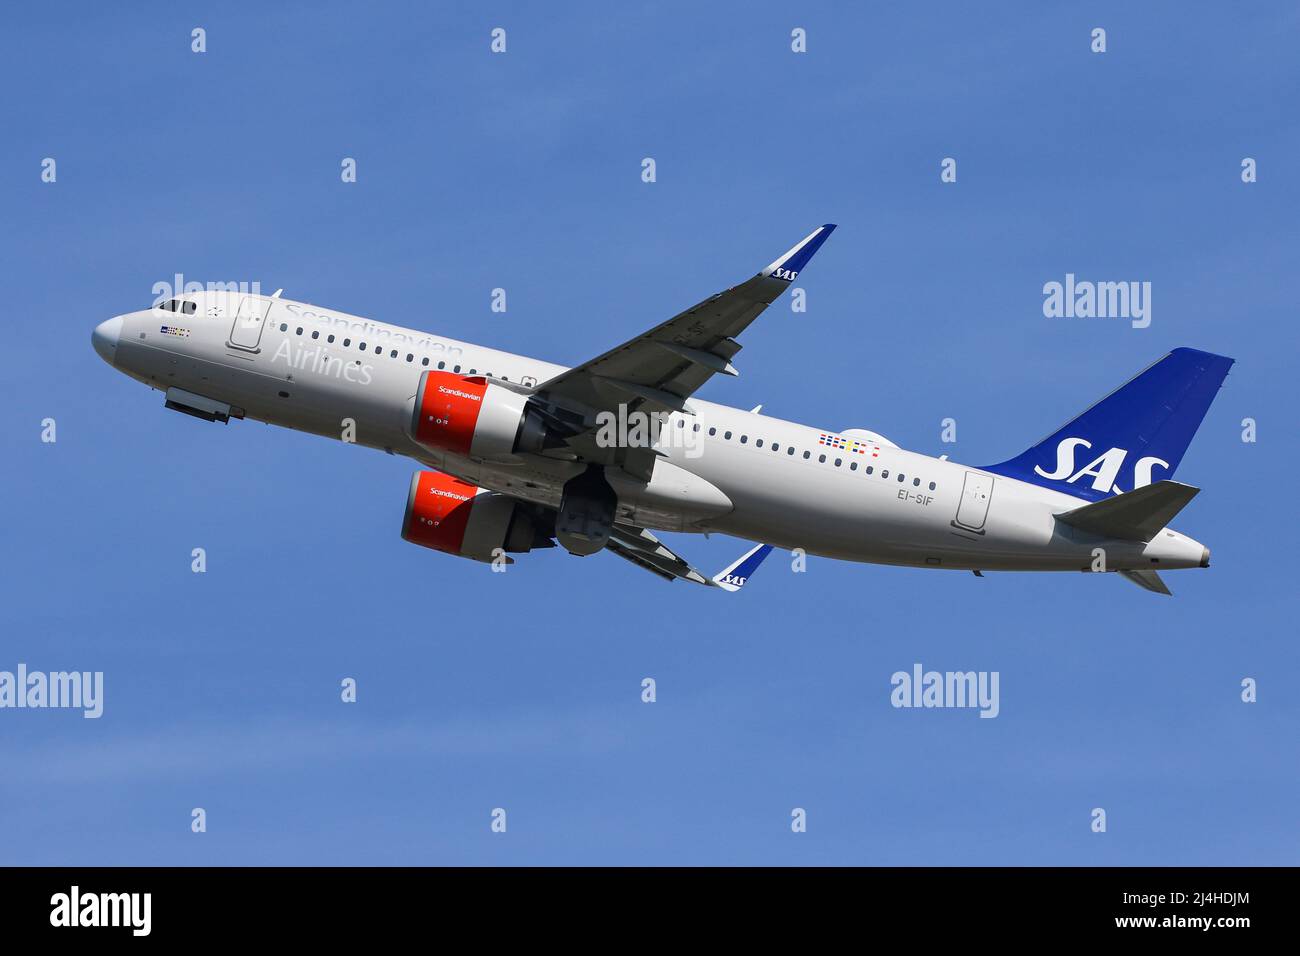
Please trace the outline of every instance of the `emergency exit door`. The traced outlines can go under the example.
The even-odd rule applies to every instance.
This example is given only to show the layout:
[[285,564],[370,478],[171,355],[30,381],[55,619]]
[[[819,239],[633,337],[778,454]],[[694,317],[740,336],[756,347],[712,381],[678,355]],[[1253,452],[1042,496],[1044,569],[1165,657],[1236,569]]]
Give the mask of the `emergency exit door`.
[[252,296],[247,296],[242,299],[232,326],[228,343],[233,347],[254,352],[260,351],[259,344],[265,322],[271,306],[271,300]]
[[990,503],[994,480],[992,476],[980,473],[968,471],[965,476],[964,484],[957,514],[953,522],[954,526],[982,534]]

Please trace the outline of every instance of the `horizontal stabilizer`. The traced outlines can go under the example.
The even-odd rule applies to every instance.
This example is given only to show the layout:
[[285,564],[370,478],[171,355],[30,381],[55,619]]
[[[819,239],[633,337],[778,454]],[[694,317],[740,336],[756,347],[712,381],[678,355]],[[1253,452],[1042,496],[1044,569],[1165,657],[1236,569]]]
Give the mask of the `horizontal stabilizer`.
[[1056,516],[1059,521],[1083,531],[1108,538],[1147,542],[1169,523],[1198,492],[1198,488],[1170,480],[1162,480],[1114,497],[1091,503]]
[[1155,571],[1147,570],[1121,570],[1120,574],[1140,587],[1152,592],[1167,595],[1173,594]]

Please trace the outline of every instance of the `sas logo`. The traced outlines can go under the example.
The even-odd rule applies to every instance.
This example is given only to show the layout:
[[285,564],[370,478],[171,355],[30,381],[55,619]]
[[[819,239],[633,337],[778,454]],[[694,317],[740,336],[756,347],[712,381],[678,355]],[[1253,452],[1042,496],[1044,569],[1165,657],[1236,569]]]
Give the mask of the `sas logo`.
[[[1091,443],[1083,438],[1071,437],[1063,440],[1057,445],[1057,461],[1055,470],[1049,473],[1038,466],[1034,466],[1035,473],[1046,479],[1074,483],[1085,477],[1093,477],[1092,486],[1096,491],[1123,493],[1123,489],[1116,486],[1115,481],[1129,453],[1127,450],[1113,447],[1076,471],[1076,448],[1092,449]],[[1139,458],[1133,467],[1134,489],[1152,484],[1152,467],[1159,466],[1166,470],[1171,466],[1165,461],[1153,455]]]
[[733,574],[727,574],[720,579],[721,583],[726,584],[733,585],[739,588],[744,586],[748,578],[744,576],[737,576]]
[[161,334],[179,337],[189,337],[191,333],[189,329],[185,328],[162,325],[160,329]]
[[796,271],[780,268],[773,269],[772,277],[787,281],[793,281],[799,273]]

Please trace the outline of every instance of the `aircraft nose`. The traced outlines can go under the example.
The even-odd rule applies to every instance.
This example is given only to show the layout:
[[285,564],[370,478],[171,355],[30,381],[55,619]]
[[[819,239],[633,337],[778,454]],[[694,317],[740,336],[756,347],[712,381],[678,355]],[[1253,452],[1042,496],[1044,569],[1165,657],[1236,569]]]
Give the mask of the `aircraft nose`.
[[1208,568],[1210,565],[1210,549],[1204,546],[1200,563],[1200,568]]
[[92,333],[92,343],[95,350],[103,360],[113,366],[115,359],[115,353],[124,320],[119,316],[107,320],[99,324]]

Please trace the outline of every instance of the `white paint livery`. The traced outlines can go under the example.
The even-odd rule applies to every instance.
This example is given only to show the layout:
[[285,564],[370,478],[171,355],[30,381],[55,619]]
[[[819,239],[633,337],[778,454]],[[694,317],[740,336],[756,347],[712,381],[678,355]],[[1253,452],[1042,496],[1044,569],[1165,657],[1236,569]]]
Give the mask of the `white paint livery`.
[[[198,292],[102,322],[93,333],[94,348],[114,369],[167,394],[168,406],[214,422],[245,417],[338,439],[345,419],[355,421],[355,442],[399,455],[519,505],[478,509],[465,548],[454,552],[486,561],[509,534],[514,553],[559,542],[575,554],[609,550],[663,577],[737,590],[771,549],[760,546],[712,578],[701,574],[659,541],[650,531],[719,532],[834,559],[959,570],[1119,571],[1145,588],[1168,593],[1155,571],[1208,566],[1208,549],[1164,525],[1196,491],[1168,480],[1179,457],[1152,447],[1125,448],[1096,433],[1064,435],[1000,466],[974,467],[905,450],[870,430],[829,431],[700,400],[693,393],[714,374],[735,375],[736,336],[787,288],[834,227],[825,226],[745,283],[720,293],[582,366],[570,368],[285,299],[232,292]],[[596,416],[631,409],[663,422],[653,441],[607,448],[593,440]],[[1116,503],[1125,464],[1134,484],[1152,493],[1101,516],[1096,509]],[[1165,409],[1152,430],[1195,432]],[[1178,370],[1158,363],[1142,375]],[[411,516],[418,482],[413,479],[407,511]],[[1084,415],[1101,416],[1110,397]],[[1093,429],[1094,420],[1081,417],[1074,424]],[[527,517],[522,533],[512,514]]]

